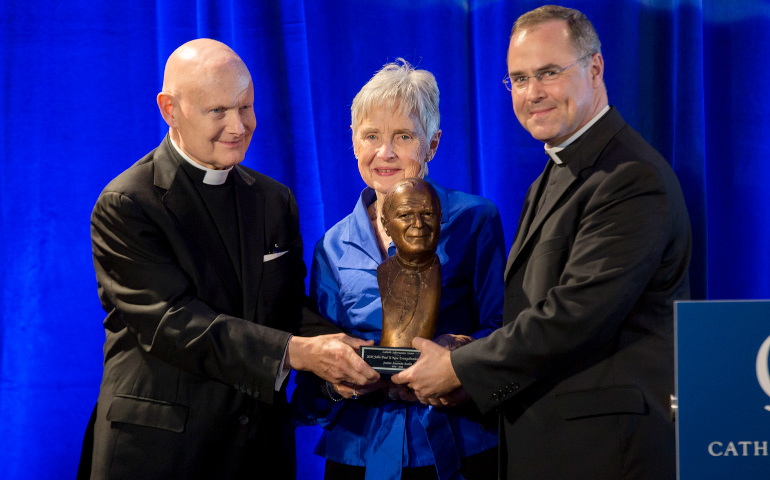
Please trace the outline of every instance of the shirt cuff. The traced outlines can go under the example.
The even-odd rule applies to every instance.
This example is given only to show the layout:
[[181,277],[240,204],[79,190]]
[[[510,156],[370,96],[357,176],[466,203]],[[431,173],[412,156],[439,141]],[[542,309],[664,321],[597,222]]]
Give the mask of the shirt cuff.
[[[275,387],[275,391],[280,391],[281,387],[288,376],[291,370],[291,368],[285,365],[286,355],[287,355],[289,342],[287,341],[283,357],[279,366],[279,373],[276,379]],[[290,335],[289,340],[292,339]]]

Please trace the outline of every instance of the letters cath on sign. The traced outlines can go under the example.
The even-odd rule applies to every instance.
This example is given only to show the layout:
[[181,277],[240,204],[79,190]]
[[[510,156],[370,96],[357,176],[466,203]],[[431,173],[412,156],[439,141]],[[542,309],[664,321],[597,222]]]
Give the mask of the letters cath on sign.
[[731,441],[726,444],[718,441],[713,441],[708,446],[708,451],[711,456],[719,457],[720,456],[768,456],[768,441],[739,441],[735,442]]

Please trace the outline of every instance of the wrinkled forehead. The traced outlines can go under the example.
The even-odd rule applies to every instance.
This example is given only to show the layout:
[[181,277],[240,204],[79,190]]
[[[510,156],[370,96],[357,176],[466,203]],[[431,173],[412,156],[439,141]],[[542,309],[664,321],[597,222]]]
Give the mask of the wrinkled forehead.
[[202,52],[189,49],[176,53],[168,61],[165,73],[164,84],[187,87],[198,87],[215,82],[220,78],[231,82],[235,79],[245,86],[252,80],[247,67],[235,53],[228,49],[218,48],[220,49],[207,49]]
[[576,50],[567,27],[563,21],[549,21],[515,32],[510,39],[507,60],[509,71],[514,71],[534,69],[561,64],[575,56]]
[[184,87],[180,89],[178,93],[184,100],[192,102],[213,103],[223,106],[230,106],[253,102],[253,84],[248,70],[236,64],[226,64],[211,68],[199,68],[196,74],[189,75],[185,82]]

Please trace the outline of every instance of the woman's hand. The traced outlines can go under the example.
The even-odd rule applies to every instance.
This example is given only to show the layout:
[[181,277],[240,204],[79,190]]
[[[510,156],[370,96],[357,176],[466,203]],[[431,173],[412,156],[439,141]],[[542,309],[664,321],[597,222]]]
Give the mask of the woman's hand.
[[400,385],[389,382],[388,387],[387,396],[392,400],[401,400],[409,402],[416,402],[419,400],[414,393],[410,388],[405,385]]
[[443,334],[434,340],[435,343],[448,349],[451,351],[468,344],[475,340],[473,337],[465,335],[447,334]]
[[354,385],[346,383],[335,384],[330,382],[326,382],[327,395],[334,401],[338,401],[342,399],[354,400],[363,395],[369,394],[374,391],[387,388],[389,382],[380,381],[362,386],[360,385]]

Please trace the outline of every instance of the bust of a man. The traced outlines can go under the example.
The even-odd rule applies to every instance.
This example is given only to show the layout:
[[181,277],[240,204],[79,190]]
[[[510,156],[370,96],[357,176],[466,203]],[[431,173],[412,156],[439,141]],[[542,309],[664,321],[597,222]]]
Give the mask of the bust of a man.
[[428,182],[419,178],[408,178],[397,183],[391,187],[384,201],[380,220],[385,230],[396,246],[396,254],[383,262],[377,269],[377,275],[383,310],[383,321],[381,346],[396,347],[411,347],[411,340],[417,336],[432,339],[436,329],[441,289],[441,275],[439,259],[435,252],[438,245],[441,222],[441,206],[437,193]]

